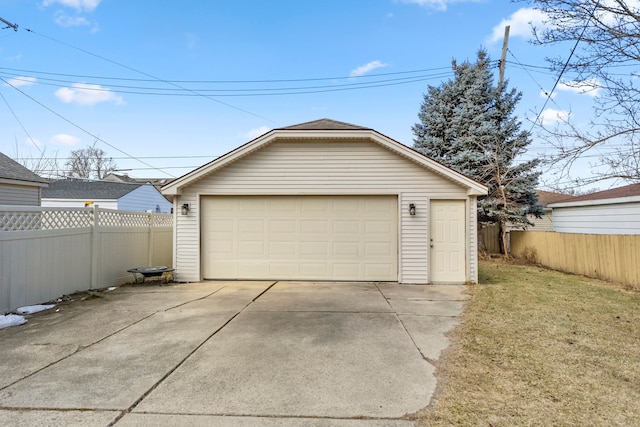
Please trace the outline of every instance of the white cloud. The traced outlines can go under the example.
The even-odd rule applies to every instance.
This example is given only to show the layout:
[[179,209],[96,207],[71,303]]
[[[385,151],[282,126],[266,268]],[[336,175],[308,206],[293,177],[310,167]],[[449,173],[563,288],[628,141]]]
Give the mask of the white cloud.
[[50,140],[51,143],[56,145],[60,145],[69,146],[76,145],[79,141],[80,143],[80,139],[71,135],[65,134],[55,134]]
[[241,137],[246,138],[250,140],[252,140],[266,133],[271,130],[269,127],[264,126],[260,126],[260,127],[252,129],[251,130],[240,135]]
[[522,37],[528,40],[532,35],[532,24],[537,27],[542,27],[546,18],[546,15],[540,11],[532,8],[521,8],[515,12],[508,18],[503,20],[493,28],[491,36],[488,39],[488,43],[492,44],[503,40],[504,36],[504,30],[507,25],[510,26],[509,37]]
[[53,4],[58,4],[62,6],[72,8],[78,11],[92,11],[96,9],[102,0],[43,0],[42,4],[46,7]]
[[80,83],[74,83],[71,88],[67,87],[58,89],[55,93],[57,98],[66,103],[72,103],[80,105],[94,105],[103,102],[112,102],[118,105],[124,104],[123,99],[114,92],[99,85]]
[[570,113],[566,111],[551,109],[550,108],[544,110],[541,115],[542,123],[543,125],[547,126],[564,122],[569,119]]
[[67,28],[70,27],[86,26],[90,26],[91,22],[84,17],[80,16],[70,16],[59,12],[56,16],[55,21],[59,26]]
[[579,82],[574,81],[566,82],[562,82],[557,85],[557,89],[578,94],[585,94],[594,97],[598,96],[602,87],[595,78]]
[[97,22],[93,22],[82,16],[70,16],[60,11],[56,13],[55,22],[60,26],[64,28],[77,27],[87,27],[91,26],[91,33],[95,33],[99,31],[99,26]]
[[388,66],[390,64],[383,63],[378,60],[370,62],[365,65],[358,67],[351,72],[350,76],[353,77],[361,76],[369,72],[378,68],[383,68]]
[[20,76],[20,77],[9,79],[5,85],[10,85],[16,87],[24,86],[28,86],[33,84],[38,80],[34,77],[26,77]]
[[445,11],[450,4],[468,2],[478,2],[483,0],[396,0],[405,3],[416,4],[418,5],[440,11]]

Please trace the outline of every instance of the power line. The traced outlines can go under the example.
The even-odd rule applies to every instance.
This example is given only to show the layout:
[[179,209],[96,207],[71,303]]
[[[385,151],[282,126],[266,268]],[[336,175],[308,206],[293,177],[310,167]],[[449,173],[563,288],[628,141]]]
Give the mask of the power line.
[[7,106],[7,107],[11,112],[18,123],[29,139],[36,147],[41,154],[44,155],[44,152],[39,146],[35,140],[29,133],[8,102],[2,93],[0,91],[0,95]]
[[[445,67],[440,67],[412,70],[382,73],[374,73],[357,76],[344,76],[322,77],[300,78],[278,79],[244,80],[160,80],[164,82],[175,83],[220,84],[271,83],[288,83],[318,81],[335,80],[352,80],[373,78],[396,75],[411,74],[445,70],[452,70],[450,65]],[[0,67],[0,70],[5,70],[14,71],[22,73],[39,74],[66,77],[70,77],[86,79],[111,80],[115,80],[141,82],[155,82],[159,79],[146,79],[106,76],[86,75],[59,73],[3,67]]]
[[[548,93],[536,79],[531,75],[527,69],[523,66],[522,70],[523,69],[535,83],[540,89],[544,94],[550,97],[550,93]],[[516,60],[517,64],[522,65],[518,59],[515,56],[511,50],[508,50],[508,53]],[[562,108],[555,102],[556,101],[551,98],[552,102],[559,108]]]
[[0,80],[12,88],[39,105],[48,111],[76,128],[89,135],[97,141],[99,141],[130,158],[138,161],[146,166],[159,171],[165,174],[175,178],[176,177],[155,167],[135,157],[104,140],[98,136],[85,129],[63,116],[42,103],[0,77]]
[[[289,95],[330,92],[409,84],[434,79],[438,79],[452,75],[450,69],[448,72],[377,80],[364,82],[327,85],[303,86],[291,86],[271,88],[247,88],[225,89],[221,88],[213,89],[198,88],[190,90],[186,93],[182,92],[174,93],[178,91],[183,91],[183,89],[150,87],[112,84],[107,87],[103,87],[95,82],[83,82],[82,90],[111,92],[113,87],[119,93],[160,96],[205,96],[203,92],[216,92],[208,95],[214,95],[218,97],[243,96],[260,96]],[[57,87],[67,87],[63,84],[78,84],[72,81],[46,78],[38,78],[37,83]],[[15,77],[8,73],[0,72],[0,76],[14,80],[33,83],[32,78],[21,76]],[[47,81],[58,83],[45,83]]]
[[554,91],[559,83],[562,76],[566,70],[572,57],[588,26],[595,13],[595,12],[599,5],[600,0],[598,0],[594,6],[593,10],[591,11],[590,15],[583,28],[580,35],[577,39],[571,51],[569,56],[564,64],[562,69],[555,82],[544,103],[535,120],[533,121],[532,126],[529,132],[531,133],[533,129],[537,123]]
[[[115,61],[81,48],[69,44],[45,35],[37,33],[30,29],[26,29],[27,32],[32,33],[62,45],[79,51],[102,60],[119,66],[146,76],[161,82],[171,85],[195,94],[198,92],[182,87],[181,85],[165,80],[153,75]],[[274,121],[245,109],[236,106],[217,99],[212,96],[200,94],[200,96],[228,107],[262,119],[273,123]]]

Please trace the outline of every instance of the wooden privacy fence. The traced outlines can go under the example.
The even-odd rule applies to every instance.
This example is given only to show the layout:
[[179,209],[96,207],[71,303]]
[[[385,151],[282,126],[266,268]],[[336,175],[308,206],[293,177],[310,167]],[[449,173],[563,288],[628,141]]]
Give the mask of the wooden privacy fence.
[[635,285],[640,285],[640,235],[616,235],[582,234],[551,232],[517,231],[511,231],[511,254],[517,257],[527,259],[558,270]]
[[479,228],[479,239],[482,243],[483,247],[478,249],[483,250],[488,253],[492,253],[497,254],[501,253],[500,242],[500,224],[482,224]]
[[172,265],[173,215],[119,211],[97,208],[64,208],[16,207],[0,206],[0,314],[21,306],[41,303],[78,291],[108,287],[121,284],[133,278],[127,269],[140,266]]

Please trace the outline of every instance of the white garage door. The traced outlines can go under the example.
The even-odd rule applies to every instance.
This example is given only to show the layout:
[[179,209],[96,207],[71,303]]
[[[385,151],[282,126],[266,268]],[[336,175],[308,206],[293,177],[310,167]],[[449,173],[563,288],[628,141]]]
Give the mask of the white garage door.
[[202,266],[204,279],[354,280],[377,281],[397,281],[397,196],[244,196],[240,197],[212,196],[202,198]]

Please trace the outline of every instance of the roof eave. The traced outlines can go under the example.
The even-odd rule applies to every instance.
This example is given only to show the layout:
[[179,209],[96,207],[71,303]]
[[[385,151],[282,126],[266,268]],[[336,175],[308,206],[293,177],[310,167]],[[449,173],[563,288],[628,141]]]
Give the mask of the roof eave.
[[0,178],[0,183],[16,185],[36,187],[40,187],[41,188],[46,187],[49,185],[47,182],[37,181],[22,180],[18,179],[6,178]]
[[635,196],[601,199],[568,202],[552,203],[547,206],[551,208],[576,207],[581,207],[602,205],[613,204],[618,204],[640,202],[640,196]]

